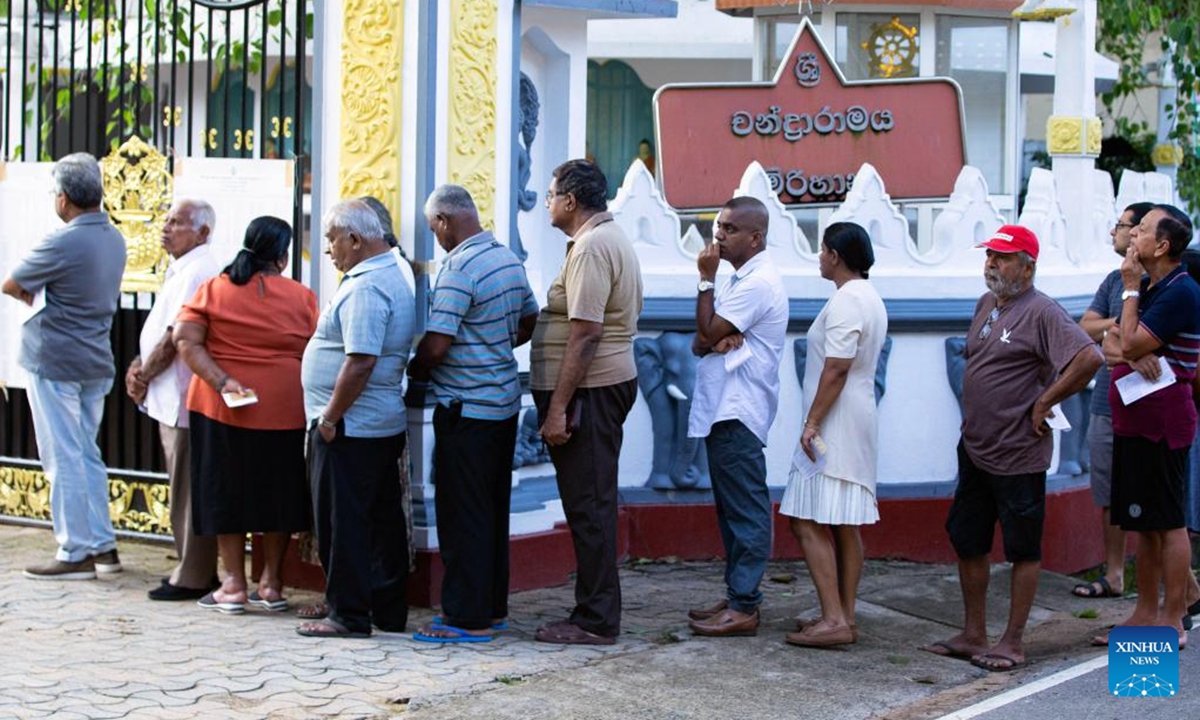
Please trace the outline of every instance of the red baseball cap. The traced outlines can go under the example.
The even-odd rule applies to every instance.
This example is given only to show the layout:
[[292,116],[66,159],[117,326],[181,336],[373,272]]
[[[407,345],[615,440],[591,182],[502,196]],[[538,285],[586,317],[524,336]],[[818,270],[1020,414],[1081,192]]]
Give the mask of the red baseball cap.
[[1003,225],[986,241],[975,246],[981,248],[987,248],[1003,253],[1027,252],[1036,262],[1039,252],[1039,243],[1035,234],[1029,229],[1019,225]]
[[1033,234],[1033,230],[1020,226],[1001,226],[996,232],[991,234],[991,238],[980,243],[977,247],[984,247],[997,252],[1028,252],[1033,260],[1038,260],[1038,236]]

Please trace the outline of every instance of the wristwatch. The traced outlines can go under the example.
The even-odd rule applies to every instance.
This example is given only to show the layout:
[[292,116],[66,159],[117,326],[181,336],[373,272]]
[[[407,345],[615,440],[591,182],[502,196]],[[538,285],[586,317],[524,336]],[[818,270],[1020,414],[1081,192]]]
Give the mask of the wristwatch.
[[331,429],[336,429],[336,423],[331,422],[326,419],[324,415],[320,415],[318,418],[318,425]]
[[1133,298],[1135,299],[1140,297],[1140,292],[1137,290],[1124,290],[1121,295],[1122,302],[1129,299]]
[[713,290],[715,286],[714,282],[706,280],[700,280],[697,285],[697,292],[700,293],[711,291]]

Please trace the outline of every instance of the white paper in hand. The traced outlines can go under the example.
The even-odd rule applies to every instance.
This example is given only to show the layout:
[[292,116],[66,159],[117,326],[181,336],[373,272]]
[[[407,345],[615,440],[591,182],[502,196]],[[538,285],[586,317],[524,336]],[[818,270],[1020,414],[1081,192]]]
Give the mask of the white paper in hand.
[[225,392],[221,393],[223,399],[227,406],[231,408],[236,408],[257,403],[258,399],[256,393],[251,389],[246,389],[245,393]]
[[803,480],[808,480],[819,473],[823,473],[825,468],[827,447],[819,435],[813,439],[813,449],[816,460],[810,460],[804,450],[802,443],[798,441],[792,460],[792,469]]
[[1160,356],[1159,360],[1160,372],[1159,378],[1153,382],[1147,381],[1140,373],[1134,372],[1119,379],[1115,383],[1123,403],[1127,406],[1148,395],[1170,386],[1176,382],[1176,376],[1165,358]]
[[724,354],[724,367],[727,372],[731,373],[750,359],[752,355],[750,348],[745,342],[739,347]]
[[1063,432],[1068,432],[1073,428],[1062,409],[1060,404],[1055,404],[1051,409],[1053,416],[1046,419],[1046,422],[1049,428]]

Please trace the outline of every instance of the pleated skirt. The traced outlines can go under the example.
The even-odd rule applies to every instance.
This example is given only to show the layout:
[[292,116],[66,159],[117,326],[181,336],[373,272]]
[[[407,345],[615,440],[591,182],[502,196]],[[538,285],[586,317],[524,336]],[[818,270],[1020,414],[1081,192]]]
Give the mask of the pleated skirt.
[[868,525],[878,522],[879,515],[875,496],[870,490],[859,484],[820,473],[806,480],[793,470],[780,503],[780,513],[786,516],[810,520],[827,525]]

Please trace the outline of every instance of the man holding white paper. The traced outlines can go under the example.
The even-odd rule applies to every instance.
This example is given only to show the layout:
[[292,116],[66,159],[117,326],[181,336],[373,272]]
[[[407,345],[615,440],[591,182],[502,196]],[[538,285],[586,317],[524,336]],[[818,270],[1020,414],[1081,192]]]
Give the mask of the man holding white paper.
[[[689,610],[689,626],[695,634],[709,636],[756,635],[759,624],[760,583],[770,555],[772,534],[771,503],[767,487],[764,448],[778,405],[779,371],[789,315],[788,299],[779,276],[766,253],[769,216],[763,203],[751,197],[736,197],[726,203],[715,222],[714,243],[705,247],[696,261],[700,275],[696,305],[696,334],[692,351],[700,357],[688,430],[689,437],[705,437],[718,524],[726,555],[726,598],[709,607]],[[732,265],[735,272],[714,292],[714,280],[722,258]]]
[[[1047,422],[1056,404],[1085,388],[1102,361],[1094,343],[1057,302],[1033,288],[1040,243],[1032,231],[1019,225],[1004,225],[979,247],[987,248],[983,274],[989,291],[980,298],[966,339],[962,436],[958,449],[959,479],[945,528],[957,553],[965,614],[964,631],[951,638],[923,648],[938,655],[962,658],[990,671],[1006,671],[1024,665],[1023,634],[1038,583],[1045,504],[1045,481],[1053,450],[1053,434]],[[1012,591],[1009,618],[1004,634],[996,645],[989,646],[986,622],[986,595],[990,576],[988,560],[997,521],[1001,528],[1006,559],[1012,563]]]
[[[1180,649],[1188,640],[1182,622],[1187,604],[1190,547],[1184,520],[1184,494],[1189,450],[1197,429],[1197,410],[1195,406],[1196,365],[1200,354],[1200,287],[1181,266],[1181,255],[1192,237],[1192,223],[1186,214],[1171,205],[1155,205],[1132,232],[1131,243],[1120,271],[1124,289],[1119,323],[1110,331],[1104,342],[1105,357],[1112,369],[1113,385],[1109,390],[1114,432],[1111,522],[1138,534],[1137,605],[1121,626],[1171,626],[1179,632]],[[1149,355],[1157,356],[1165,382],[1133,381],[1131,388],[1126,378],[1137,374],[1132,365]],[[1161,612],[1159,608],[1159,582],[1165,585]],[[1107,644],[1107,635],[1093,639],[1094,644]]]

